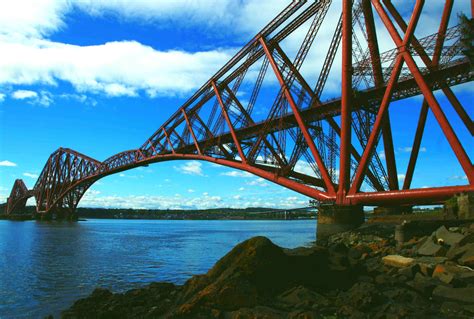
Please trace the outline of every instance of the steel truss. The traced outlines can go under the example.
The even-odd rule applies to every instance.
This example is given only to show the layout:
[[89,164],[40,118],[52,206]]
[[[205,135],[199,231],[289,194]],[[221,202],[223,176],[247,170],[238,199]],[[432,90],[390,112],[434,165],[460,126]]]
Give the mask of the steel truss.
[[[331,0],[321,0],[316,2],[293,1],[208,81],[139,148],[117,154],[101,162],[69,149],[60,148],[50,156],[32,191],[28,191],[21,179],[16,181],[7,204],[7,212],[11,213],[23,206],[29,196],[35,196],[38,212],[48,213],[56,209],[67,209],[73,212],[87,189],[96,181],[105,176],[152,163],[173,160],[202,160],[246,171],[320,201],[344,205],[417,205],[439,203],[457,192],[474,191],[474,171],[472,162],[433,92],[438,90],[445,95],[472,136],[474,125],[451,86],[473,81],[472,66],[460,47],[461,32],[458,26],[448,28],[454,0],[446,0],[437,33],[419,39],[414,35],[424,4],[424,0],[417,0],[407,22],[389,0],[343,0],[342,13],[338,23],[325,23]],[[468,184],[448,187],[410,188],[429,110],[433,113],[467,178]],[[421,94],[423,101],[404,182],[400,190],[390,119],[388,112],[392,102],[409,98]],[[302,67],[312,47],[318,44],[319,30],[325,27],[334,27],[334,33],[322,67],[312,88],[307,77],[302,76]],[[342,53],[341,96],[330,99],[325,98],[325,89],[340,45]],[[299,50],[292,60],[284,49],[284,40],[296,31],[310,25]],[[375,22],[376,14],[396,48],[381,53]],[[268,105],[263,82],[267,77],[279,84],[272,103]],[[378,155],[377,148],[380,144],[386,154],[384,160]],[[256,109],[262,106],[267,113],[259,118]],[[250,98],[244,101],[240,96],[246,90]]]

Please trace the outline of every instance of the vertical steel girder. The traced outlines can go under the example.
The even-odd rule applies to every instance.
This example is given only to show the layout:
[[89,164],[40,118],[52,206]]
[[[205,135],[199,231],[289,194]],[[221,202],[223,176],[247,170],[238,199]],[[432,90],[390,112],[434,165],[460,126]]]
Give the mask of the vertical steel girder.
[[337,204],[346,204],[346,196],[349,189],[350,177],[350,158],[351,132],[351,108],[352,86],[352,0],[343,0],[342,17],[342,70],[341,93],[341,122],[340,155],[340,163],[339,186],[337,200]]
[[[414,35],[424,4],[424,0],[416,0],[408,25],[389,0],[342,0],[342,12],[316,83],[309,83],[300,70],[313,44],[318,42],[318,31],[323,25],[332,0],[321,0],[305,6],[305,1],[294,1],[289,5],[210,79],[138,149],[121,152],[101,162],[69,149],[60,148],[50,156],[33,189],[29,191],[21,180],[16,180],[6,204],[6,213],[14,213],[24,206],[28,197],[35,196],[38,212],[46,213],[60,209],[74,211],[85,192],[97,180],[108,175],[156,162],[176,160],[202,160],[246,171],[315,199],[342,205],[409,205],[438,203],[458,192],[474,191],[474,172],[472,163],[462,144],[433,94],[434,89],[442,91],[470,133],[474,135],[474,124],[450,86],[474,80],[468,60],[458,56],[456,47],[446,42],[456,38],[456,30],[448,27],[454,0],[446,0],[437,34],[418,39]],[[412,182],[429,109],[433,113],[468,178],[468,185],[411,189]],[[389,114],[390,102],[420,94],[424,96],[402,190],[398,186],[396,157]],[[261,93],[269,65],[278,81],[275,99],[269,99],[269,110],[265,120],[255,121],[254,110]],[[339,98],[323,101],[327,81],[340,43],[342,52],[341,93]],[[282,42],[314,17],[293,61],[282,48]],[[382,26],[388,31],[396,49],[380,53],[377,33]],[[381,136],[384,144],[386,172],[378,156],[373,160]],[[315,175],[295,171],[301,159],[305,159]],[[248,104],[238,100],[244,85],[250,88]],[[361,29],[366,45],[365,52],[354,29],[358,25]],[[335,157],[339,155],[339,177],[335,178]],[[249,71],[253,65],[258,65],[258,71],[253,78]],[[375,191],[360,191],[364,182]],[[374,12],[379,16],[383,25],[375,25]],[[425,64],[422,69],[415,61],[415,55]],[[362,90],[357,86],[361,83],[368,87]],[[353,129],[358,139],[351,139]],[[363,115],[369,119],[365,125]]]

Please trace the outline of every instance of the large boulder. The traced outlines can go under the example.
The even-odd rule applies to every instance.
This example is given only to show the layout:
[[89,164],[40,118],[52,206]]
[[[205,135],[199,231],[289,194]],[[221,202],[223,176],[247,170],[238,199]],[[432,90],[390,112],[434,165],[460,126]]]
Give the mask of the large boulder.
[[249,308],[272,301],[280,294],[290,288],[301,285],[318,289],[340,288],[347,287],[355,281],[354,270],[350,268],[341,269],[332,267],[327,249],[323,248],[302,248],[294,250],[285,250],[274,244],[268,239],[264,237],[254,237],[238,245],[219,261],[215,265],[206,275],[191,279],[183,286],[183,293],[180,301],[181,305],[176,313],[178,315],[191,315],[199,313],[199,309],[211,307],[225,311],[232,311],[241,308]]
[[204,276],[187,282],[184,288],[184,298],[190,300],[183,300],[184,304],[181,308],[181,312],[186,313],[200,305],[213,305],[226,310],[232,310],[244,307],[252,307],[261,302],[262,297],[279,293],[290,284],[291,278],[288,274],[289,260],[283,249],[275,245],[268,239],[264,237],[256,237],[239,244],[216,263],[214,267]]

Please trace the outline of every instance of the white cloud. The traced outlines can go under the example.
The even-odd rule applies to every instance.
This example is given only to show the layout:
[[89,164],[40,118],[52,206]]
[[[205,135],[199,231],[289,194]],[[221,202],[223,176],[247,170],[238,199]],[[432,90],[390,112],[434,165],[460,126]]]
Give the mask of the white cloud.
[[6,160],[2,160],[4,161],[0,161],[0,166],[9,167],[16,167],[17,165],[16,163]]
[[24,175],[23,176],[27,177],[32,178],[34,179],[40,177],[36,174],[34,174],[26,172],[22,174]]
[[11,96],[13,99],[22,100],[27,100],[32,104],[38,104],[46,107],[50,105],[53,101],[52,94],[47,91],[42,90],[39,95],[37,92],[29,90],[17,90],[12,93]]
[[266,187],[270,185],[271,184],[267,183],[265,179],[261,178],[257,178],[253,180],[246,183],[247,185],[251,186],[255,186]]
[[301,173],[305,174],[309,176],[316,176],[316,175],[313,169],[309,163],[305,161],[301,160],[299,160],[294,167],[294,170]]
[[1,93],[0,94],[0,103],[4,101],[6,96],[5,94]]
[[120,172],[119,177],[126,178],[136,179],[139,178],[143,178],[143,175],[130,175],[122,173],[121,174]]
[[220,175],[225,176],[235,177],[239,177],[246,178],[253,177],[253,175],[247,172],[243,171],[228,171],[230,172],[226,172],[220,173]]
[[201,163],[197,161],[189,161],[184,164],[179,166],[174,166],[175,169],[183,174],[192,175],[204,176]]
[[[412,147],[400,147],[397,149],[401,152],[410,153],[412,151]],[[427,151],[426,147],[420,147],[419,152],[425,152]]]
[[[27,42],[16,42],[0,38],[0,50],[2,54],[0,61],[0,84],[7,85],[25,85],[38,84],[55,85],[58,80],[69,82],[80,92],[101,93],[111,97],[120,96],[137,96],[137,91],[144,91],[151,96],[181,94],[188,93],[199,87],[221,66],[232,56],[229,50],[215,50],[191,53],[182,51],[159,51],[134,41],[109,42],[101,45],[89,46],[82,46],[57,43],[45,40],[31,40]],[[37,92],[21,90],[13,98],[33,98],[38,96]]]
[[148,209],[202,209],[226,207],[234,208],[261,207],[288,208],[307,205],[307,199],[299,195],[284,198],[280,197],[268,197],[264,198],[258,197],[246,199],[241,195],[237,195],[225,197],[217,196],[211,196],[205,192],[202,196],[188,198],[180,195],[170,196],[138,195],[122,196],[102,194],[91,189],[84,196],[80,203],[80,207],[98,207]]
[[[119,0],[105,1],[97,0],[91,1],[19,0],[0,2],[0,51],[2,55],[0,62],[0,85],[31,85],[35,84],[56,85],[59,80],[70,83],[78,92],[99,93],[112,97],[119,96],[137,96],[143,92],[150,96],[165,95],[188,94],[202,85],[220,66],[224,65],[238,49],[221,49],[217,48],[198,52],[186,52],[182,50],[159,51],[135,41],[119,41],[87,46],[74,45],[51,41],[47,37],[65,26],[65,17],[73,11],[80,11],[93,16],[108,16],[126,23],[134,23],[147,24],[154,27],[216,29],[220,32],[209,33],[213,36],[222,37],[229,33],[242,36],[246,39],[253,35],[288,4],[283,0],[245,1],[223,0],[129,1]],[[48,96],[42,96],[38,103],[49,106]],[[260,11],[258,15],[254,14],[255,10]],[[36,97],[32,95],[23,98],[31,98]]]
[[405,174],[398,174],[397,177],[399,181],[401,181],[405,179]]
[[241,187],[237,190],[242,191],[246,190],[245,189],[244,187]]
[[14,1],[0,1],[0,34],[8,34],[12,37],[38,37],[43,36],[57,30],[63,26],[62,18],[68,6],[66,1],[46,0],[37,1],[33,0],[16,0]]
[[97,101],[94,99],[84,94],[61,94],[56,97],[69,100],[73,100],[79,102],[83,104],[90,105],[94,106],[97,105]]
[[196,191],[193,189],[188,189],[188,191],[187,189],[188,193],[193,193]]
[[26,99],[30,99],[39,97],[38,96],[38,95],[35,91],[27,90],[18,90],[12,93],[12,98],[21,100]]
[[[37,84],[55,85],[59,81],[68,81],[78,92],[99,93],[109,96],[137,96],[144,92],[151,97],[162,95],[187,94],[199,87],[221,66],[226,62],[237,49],[224,50],[216,48],[198,52],[187,52],[180,50],[160,51],[134,41],[118,41],[86,46],[81,46],[50,41],[47,37],[65,26],[66,17],[73,12],[79,11],[92,16],[106,16],[124,23],[140,23],[151,27],[172,28],[193,28],[204,29],[210,37],[240,37],[247,40],[255,34],[284,8],[290,2],[283,0],[248,0],[244,1],[226,0],[182,0],[168,1],[86,0],[76,1],[34,0],[0,1],[0,51],[2,55],[0,62],[0,85]],[[332,37],[334,27],[341,11],[339,2],[333,2],[316,40],[317,50],[312,50],[302,68],[302,73],[308,72],[315,77],[323,62]],[[305,28],[300,28],[281,44],[290,56],[297,51],[306,32]],[[340,63],[335,62],[326,85],[330,92],[340,92]],[[426,20],[422,29],[429,34],[436,30],[430,30],[435,27],[431,12],[440,11],[442,4],[426,7],[423,13]],[[378,40],[382,49],[395,47],[382,29]],[[469,3],[455,4],[454,11],[469,10]],[[40,104],[50,105],[46,97]],[[340,58],[340,48],[335,61]],[[376,18],[377,27],[382,23]]]
[[467,180],[467,176],[465,175],[453,175],[455,176],[451,176],[450,179],[457,180]]
[[92,16],[107,16],[127,22],[137,22],[161,27],[165,24],[170,25],[174,28],[206,28],[219,29],[219,33],[213,36],[222,36],[222,33],[249,33],[253,35],[257,32],[287,5],[289,1],[281,0],[248,0],[244,1],[226,0],[178,0],[170,1],[166,0],[144,1],[110,0],[86,0],[76,1],[68,0],[64,1],[48,0],[18,0],[16,1],[0,1],[0,33],[9,34],[13,36],[32,37],[43,37],[56,31],[65,26],[65,17],[75,9]]

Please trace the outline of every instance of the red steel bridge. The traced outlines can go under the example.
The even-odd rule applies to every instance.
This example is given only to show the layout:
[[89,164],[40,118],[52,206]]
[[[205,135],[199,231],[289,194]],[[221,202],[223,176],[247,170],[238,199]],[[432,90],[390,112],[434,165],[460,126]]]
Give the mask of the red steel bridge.
[[[35,196],[37,213],[45,214],[62,211],[73,213],[84,194],[93,183],[105,176],[157,162],[177,160],[202,160],[246,171],[321,202],[339,205],[382,205],[391,206],[432,204],[439,203],[457,193],[474,191],[474,168],[467,149],[473,141],[461,142],[457,130],[468,130],[470,139],[474,133],[474,123],[452,87],[472,81],[474,76],[472,54],[466,51],[465,27],[453,11],[453,0],[443,2],[438,16],[429,17],[436,22],[436,28],[427,33],[427,26],[419,23],[423,11],[429,4],[422,0],[413,1],[408,15],[407,4],[398,9],[390,0],[342,0],[342,9],[337,10],[338,19],[327,14],[334,6],[339,7],[341,2],[328,0],[310,1],[301,0],[292,2],[193,95],[138,148],[122,152],[100,161],[68,148],[58,148],[48,159],[33,189],[29,190],[21,180],[17,180],[4,207],[7,214],[21,212],[28,198]],[[419,188],[411,187],[422,139],[433,138],[424,131],[429,111],[433,115],[467,177],[466,185]],[[401,173],[397,167],[397,154],[394,149],[392,123],[388,114],[408,106],[413,96],[420,96],[421,111],[413,111],[412,116],[418,118],[408,166]],[[299,41],[299,50],[285,50],[285,45],[292,37]],[[327,84],[331,77],[341,86],[332,97]],[[445,114],[446,108],[453,108],[457,117],[457,128]],[[473,4],[472,0],[464,22],[472,26]],[[310,57],[311,50],[320,56],[318,67]],[[406,175],[403,184],[399,184],[398,173]],[[450,102],[440,105],[439,96],[445,97]],[[249,97],[243,100],[241,91],[247,91]],[[322,49],[325,37],[329,47]],[[306,169],[298,170],[303,162]]]

